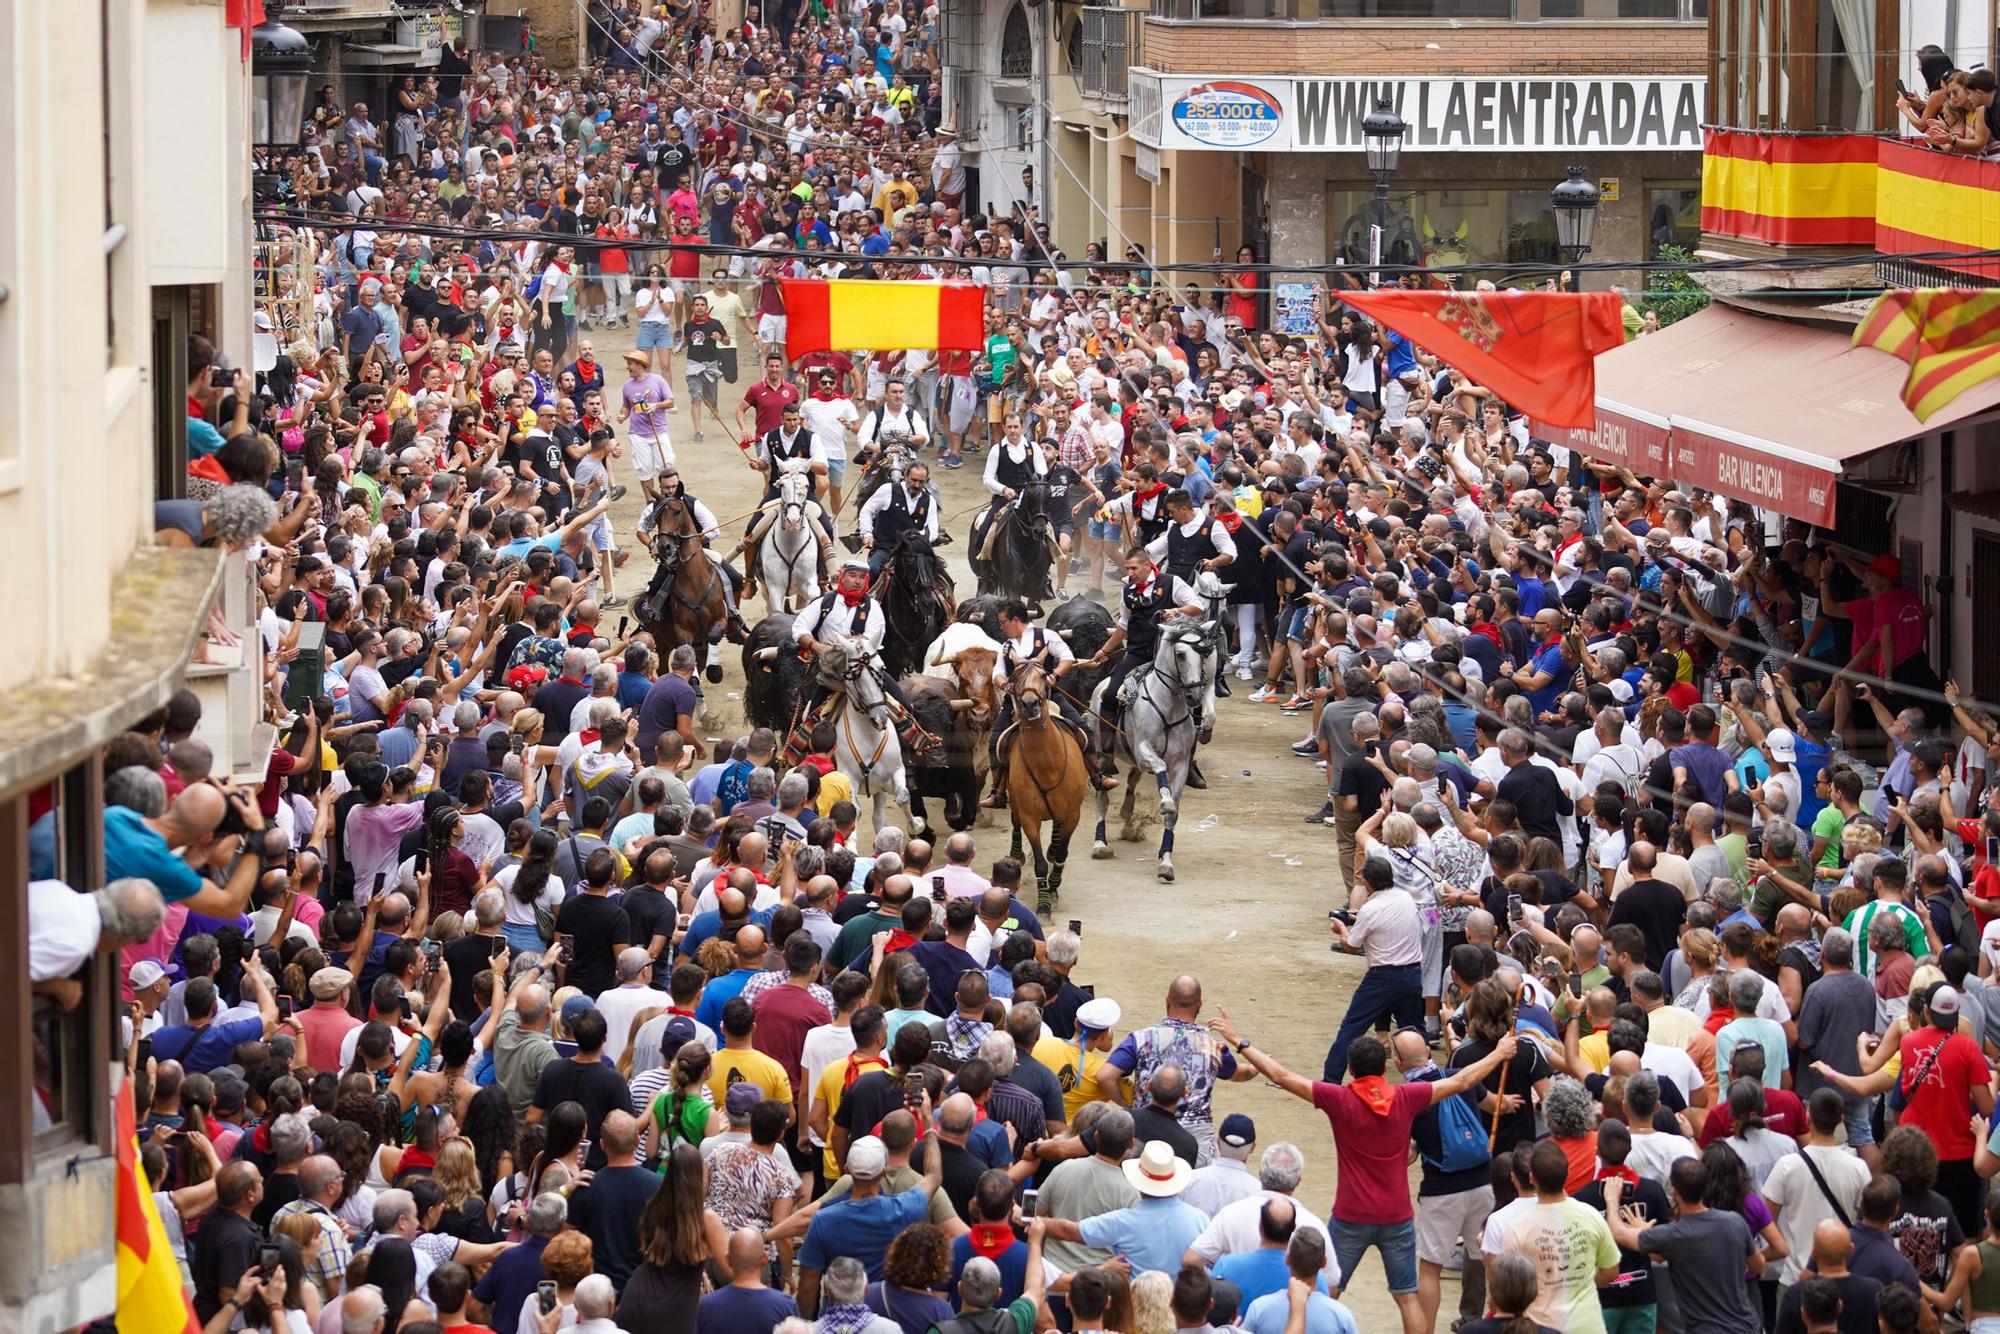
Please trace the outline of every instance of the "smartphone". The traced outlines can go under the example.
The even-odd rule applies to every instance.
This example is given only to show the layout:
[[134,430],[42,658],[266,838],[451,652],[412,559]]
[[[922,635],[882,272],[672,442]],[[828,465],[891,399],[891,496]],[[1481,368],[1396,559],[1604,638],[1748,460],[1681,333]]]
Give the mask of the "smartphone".
[[281,995],[276,998],[277,1009],[281,1020],[289,1019],[293,1012],[293,1001],[290,995]]
[[562,933],[557,935],[556,943],[565,964],[574,962],[576,956],[575,938],[573,934]]
[[376,897],[380,896],[384,891],[387,879],[387,872],[378,872],[374,879],[372,895]]
[[489,952],[489,958],[495,958],[507,949],[507,943],[506,938],[495,936],[490,943]]
[[920,1106],[928,1090],[925,1078],[920,1074],[906,1074],[904,1086],[904,1094],[906,1106],[914,1108]]
[[137,1038],[137,1054],[136,1059],[138,1068],[142,1070],[146,1069],[152,1057],[153,1040],[151,1036]]
[[1896,89],[1899,95],[1905,97],[1909,96],[1909,90],[1901,77],[1898,77],[1895,82]]
[[1508,894],[1507,908],[1508,920],[1510,924],[1518,925],[1522,919],[1522,901],[1520,895],[1516,894]]
[[947,897],[942,874],[936,874],[931,877],[931,897],[934,902],[940,904],[945,903]]
[[582,1165],[587,1164],[592,1148],[592,1141],[587,1138],[579,1140],[578,1151],[578,1163]]
[[629,616],[621,616],[617,628],[618,637],[621,639],[625,638],[628,633],[630,624],[630,620]]
[[424,959],[427,973],[435,973],[441,957],[441,943],[435,940],[423,940],[420,948]]
[[1985,857],[1988,865],[2000,866],[2000,836],[1988,836],[1985,840]]
[[1747,856],[1755,858],[1761,858],[1763,854],[1763,846],[1762,835],[1760,831],[1754,831],[1747,837],[1746,846]]
[[259,1268],[267,1275],[276,1272],[282,1264],[282,1253],[280,1247],[274,1243],[266,1243],[259,1245]]
[[552,1280],[540,1280],[536,1286],[537,1300],[540,1311],[544,1314],[554,1311],[557,1305],[557,1284]]
[[1582,973],[1572,971],[1569,976],[1569,990],[1572,995],[1580,999],[1583,994]]
[[1031,1218],[1036,1215],[1038,1190],[1034,1188],[1030,1188],[1023,1191],[1020,1201],[1020,1209],[1024,1218]]
[[1083,929],[1083,924],[1081,919],[1069,919],[1067,924],[1069,932],[1080,937]]
[[422,875],[427,872],[429,863],[429,851],[427,846],[420,846],[413,855],[413,874]]

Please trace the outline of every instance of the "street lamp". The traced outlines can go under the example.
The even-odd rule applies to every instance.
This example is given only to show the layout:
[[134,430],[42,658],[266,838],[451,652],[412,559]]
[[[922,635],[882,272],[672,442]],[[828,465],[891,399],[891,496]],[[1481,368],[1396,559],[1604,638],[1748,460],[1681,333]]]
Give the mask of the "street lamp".
[[269,18],[253,30],[250,36],[252,55],[252,141],[255,146],[295,148],[301,143],[307,80],[315,59],[311,43],[297,30]]
[[[1362,126],[1368,169],[1375,181],[1375,209],[1378,234],[1378,254],[1386,257],[1389,187],[1398,170],[1405,124],[1387,97],[1378,97],[1372,110],[1364,120]],[[1378,267],[1371,275],[1375,285],[1381,285],[1382,275]]]
[[1601,192],[1586,178],[1584,166],[1570,166],[1566,180],[1551,190],[1551,205],[1555,218],[1558,247],[1567,264],[1576,265],[1592,248]]

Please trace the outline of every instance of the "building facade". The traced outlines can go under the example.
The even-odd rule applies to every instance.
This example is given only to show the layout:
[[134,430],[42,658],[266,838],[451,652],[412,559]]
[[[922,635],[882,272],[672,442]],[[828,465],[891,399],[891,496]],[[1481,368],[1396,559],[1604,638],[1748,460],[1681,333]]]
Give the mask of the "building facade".
[[[0,931],[16,943],[28,940],[27,887],[31,857],[78,890],[103,884],[98,752],[106,739],[163,703],[184,678],[229,566],[218,552],[153,548],[153,500],[174,490],[184,467],[188,333],[204,333],[237,365],[250,359],[248,65],[223,5],[150,0],[71,4],[0,0],[0,159],[11,185],[0,208],[0,380],[15,388],[0,401],[0,559],[8,564],[9,652],[0,655]],[[67,1013],[32,995],[25,967],[5,969],[0,1037],[0,1332],[66,1330],[112,1312],[115,1300],[113,1101],[118,1074],[117,981],[107,959],[86,970],[83,1004]]]
[[[985,70],[1001,69],[1009,25],[1023,15],[1030,52],[1012,63],[1039,72],[1017,119],[996,116],[1012,95],[1005,81],[967,89],[959,107],[968,152],[1030,151],[1057,242],[1074,259],[1095,241],[1115,260],[1135,245],[1159,263],[1201,263],[1249,244],[1260,260],[1309,272],[1369,263],[1377,225],[1388,261],[1475,265],[1492,276],[1558,257],[1548,191],[1578,164],[1604,193],[1593,261],[1644,261],[1661,242],[1693,243],[1699,231],[1700,127],[1705,109],[1705,0],[1488,0],[1470,5],[1394,0],[1154,0],[1146,9],[980,0]],[[1378,98],[1386,98],[1408,126],[1384,217],[1378,213],[1358,127]]]

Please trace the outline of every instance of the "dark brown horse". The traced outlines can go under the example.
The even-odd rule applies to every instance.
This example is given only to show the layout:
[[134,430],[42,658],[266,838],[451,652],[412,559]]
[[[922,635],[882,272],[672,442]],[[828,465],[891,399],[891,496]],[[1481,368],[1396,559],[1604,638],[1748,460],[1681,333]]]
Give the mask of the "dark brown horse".
[[650,543],[659,566],[652,590],[635,608],[642,626],[653,635],[663,662],[672,649],[684,644],[694,646],[711,684],[723,680],[723,668],[712,652],[726,632],[729,616],[724,572],[705,550],[702,533],[689,504],[676,496],[661,502]]
[[[1012,677],[1016,721],[1006,762],[1006,788],[1014,825],[1012,855],[1019,859],[1024,839],[1033,852],[1037,885],[1036,912],[1051,913],[1058,898],[1070,842],[1080,822],[1083,803],[1092,786],[1082,746],[1051,700],[1052,683],[1039,665],[1029,664],[1016,668]],[[1054,824],[1046,855],[1042,847],[1042,824]]]

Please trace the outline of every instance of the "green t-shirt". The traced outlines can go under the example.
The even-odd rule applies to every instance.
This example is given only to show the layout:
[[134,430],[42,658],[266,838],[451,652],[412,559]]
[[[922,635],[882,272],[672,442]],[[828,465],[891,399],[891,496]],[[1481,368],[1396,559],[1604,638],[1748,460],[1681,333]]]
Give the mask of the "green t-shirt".
[[991,387],[1002,387],[1008,378],[1016,361],[1018,353],[1014,343],[1003,333],[990,335],[986,342],[986,355],[989,363]]
[[657,1148],[662,1173],[666,1170],[674,1145],[682,1141],[698,1145],[704,1137],[713,1106],[701,1089],[684,1093],[662,1092],[654,1100],[651,1115],[659,1134]]
[[[1034,1334],[1036,1315],[1036,1304],[1024,1296],[1016,1299],[1006,1307],[998,1309],[1013,1321],[1016,1334]],[[927,1334],[940,1334],[944,1327],[933,1323]],[[949,1324],[959,1327],[959,1318]]]
[[1819,870],[1838,871],[1841,867],[1842,836],[1847,818],[1836,805],[1828,804],[1816,816],[1811,828],[1814,839],[1825,838],[1828,843],[1817,864]]
[[1746,882],[1746,863],[1748,855],[1747,837],[1740,833],[1730,833],[1716,840],[1717,846],[1721,848],[1730,865],[1732,877],[1740,884]]

